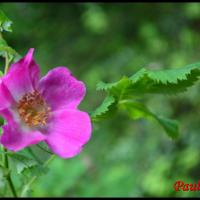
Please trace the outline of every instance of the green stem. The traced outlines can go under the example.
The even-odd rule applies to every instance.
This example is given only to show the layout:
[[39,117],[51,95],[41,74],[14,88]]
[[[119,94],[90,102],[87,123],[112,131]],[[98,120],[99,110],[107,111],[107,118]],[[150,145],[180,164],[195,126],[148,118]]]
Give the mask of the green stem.
[[[33,176],[31,180],[25,185],[21,193],[20,197],[24,197],[27,191],[33,183],[38,177],[39,176]],[[45,168],[55,157],[55,155],[52,155],[43,165]]]
[[7,51],[5,54],[5,65],[4,74],[6,74],[9,68],[9,63],[10,63]]
[[[17,197],[17,195],[15,187],[11,178],[11,175],[9,166],[9,162],[7,152],[8,151],[4,148],[3,147],[4,151],[3,157],[4,159],[4,165],[5,173],[5,177],[8,183],[8,185],[14,197]],[[5,56],[5,65],[4,74],[6,74],[9,68],[9,64],[10,64],[8,53],[6,51]],[[2,38],[2,34],[0,37]]]
[[9,162],[7,152],[7,151],[4,147],[4,161],[5,173],[6,171],[5,177],[7,181],[11,191],[14,197],[17,197],[17,194],[12,180],[11,177],[9,166]]

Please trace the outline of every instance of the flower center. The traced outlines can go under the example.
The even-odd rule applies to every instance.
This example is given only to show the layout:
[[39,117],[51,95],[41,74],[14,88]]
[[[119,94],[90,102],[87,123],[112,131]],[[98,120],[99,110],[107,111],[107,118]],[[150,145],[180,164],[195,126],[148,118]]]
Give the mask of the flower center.
[[33,91],[35,92],[25,94],[19,101],[17,107],[18,112],[21,118],[29,127],[42,126],[46,125],[47,120],[49,115],[50,109],[50,107],[48,107],[45,101],[42,97],[38,91]]

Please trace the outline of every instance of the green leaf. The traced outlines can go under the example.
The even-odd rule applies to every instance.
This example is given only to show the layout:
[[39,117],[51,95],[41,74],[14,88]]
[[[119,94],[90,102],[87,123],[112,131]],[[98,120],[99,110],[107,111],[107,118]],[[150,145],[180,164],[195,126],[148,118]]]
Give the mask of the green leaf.
[[140,100],[147,94],[157,94],[172,95],[187,91],[188,87],[193,86],[200,76],[200,63],[196,63],[181,68],[162,70],[148,70],[144,68],[141,69],[130,77],[123,76],[119,81],[111,83],[107,83],[101,82],[97,84],[97,90],[102,90],[106,92],[107,96],[101,105],[92,113],[92,117],[96,120],[97,119],[104,119],[104,116],[112,116],[113,110],[116,111],[120,108],[127,110],[131,118],[136,119],[143,117],[156,120],[163,127],[167,133],[171,138],[177,138],[178,134],[178,126],[175,120],[168,119],[163,117],[157,116],[148,110],[144,105],[134,104],[133,103],[129,104],[126,102],[136,101]]
[[0,115],[0,125],[1,127],[4,123],[4,120]]
[[11,160],[11,161],[15,167],[17,172],[17,174],[22,174],[28,176],[26,177],[34,176],[38,176],[42,175],[46,173],[48,169],[44,166],[44,162],[42,162],[34,157],[31,156],[28,151],[24,149],[19,153],[13,153],[9,152],[8,155]]
[[47,161],[52,155],[54,153],[51,153],[47,146],[44,142],[40,142],[39,144],[33,145],[29,147],[24,149],[23,152],[26,155],[32,159],[36,161],[37,165],[30,166],[30,167],[24,170],[24,173],[29,174],[27,173],[31,173],[31,175],[35,175],[38,176],[46,173],[48,169],[44,165]]
[[48,147],[44,142],[40,142],[39,144],[33,145],[25,149],[26,153],[29,155],[40,164],[42,165],[50,158],[52,154]]
[[174,94],[187,91],[187,88],[193,85],[199,79],[200,73],[200,63],[196,63],[198,64],[194,64],[186,66],[181,68],[164,70],[157,70],[151,71],[143,69],[134,75],[129,78],[132,82],[128,89],[129,89],[128,92],[132,92],[138,94],[150,93],[165,94]]
[[24,174],[27,173],[25,174],[31,173],[31,176],[40,176],[46,174],[47,174],[49,169],[46,167],[42,165],[34,165],[28,168],[24,169]]
[[163,128],[170,138],[175,139],[178,137],[179,133],[178,127],[178,123],[176,120],[172,120],[164,117],[158,116],[150,111],[145,105],[139,102],[133,101],[126,101],[128,102],[124,102],[121,106],[122,109],[126,110],[130,118],[135,119],[133,120],[144,118],[148,120],[156,120]]
[[174,139],[178,138],[179,134],[178,126],[178,122],[176,120],[172,120],[164,117],[159,116],[155,116],[155,120],[156,118],[157,120],[160,124],[161,125],[162,125],[168,135],[169,136],[173,139]]
[[38,164],[35,160],[28,157],[24,155],[17,153],[9,153],[8,155],[15,164],[16,168],[18,174],[21,174],[26,168],[30,168],[37,165]]
[[196,63],[180,68],[175,69],[159,70],[153,70],[153,71],[143,68],[134,74],[130,77],[123,76],[119,81],[112,83],[107,83],[101,82],[97,84],[97,90],[102,90],[107,92],[107,96],[103,102],[91,115],[94,120],[103,119],[113,113],[113,111],[122,110],[126,110],[130,118],[135,120],[141,118],[145,118],[149,120],[156,120],[163,128],[168,135],[170,137],[174,139],[178,137],[179,133],[177,121],[169,119],[164,117],[158,116],[153,113],[144,105],[136,101],[143,99],[142,98],[147,94],[159,94],[170,95],[179,93],[187,91],[188,87],[192,86],[199,79],[200,73],[200,63]]
[[115,98],[112,96],[107,96],[102,103],[95,111],[91,113],[92,120],[95,121],[99,120],[100,119],[108,117],[106,114],[109,109],[111,115],[111,113],[114,113],[115,109],[116,108],[114,102],[115,104]]
[[3,13],[4,12],[0,10],[0,30],[1,32],[5,31],[12,32],[12,27],[11,29],[12,21]]
[[2,38],[0,38],[0,56],[4,57],[5,58],[7,53],[9,61],[9,62],[13,61],[11,60],[16,61],[21,57],[12,47],[8,46],[7,42]]
[[118,84],[118,82],[110,83],[105,83],[101,81],[101,83],[100,81],[97,85],[97,90],[107,90]]
[[117,82],[111,83],[107,83],[101,82],[97,84],[97,90],[102,90],[106,91],[111,95],[117,98],[116,100],[120,100],[132,98],[146,94],[154,93],[155,94],[175,94],[186,91],[188,87],[192,86],[199,78],[200,74],[200,63],[198,63],[175,69],[161,70],[157,70],[151,71],[143,68],[136,73],[130,77],[122,77],[122,79]]
[[127,111],[130,118],[135,120],[143,118],[148,119],[154,119],[154,114],[147,109],[147,107],[143,104],[142,103],[130,100],[125,101],[121,102],[119,106],[120,109],[123,110]]

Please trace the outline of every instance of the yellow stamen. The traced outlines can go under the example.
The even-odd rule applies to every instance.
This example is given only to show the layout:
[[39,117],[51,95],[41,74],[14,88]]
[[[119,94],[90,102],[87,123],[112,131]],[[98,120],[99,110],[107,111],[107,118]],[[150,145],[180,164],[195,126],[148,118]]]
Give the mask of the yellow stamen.
[[51,111],[50,107],[48,107],[45,101],[42,97],[38,91],[33,91],[35,92],[25,94],[19,101],[17,105],[17,109],[19,114],[21,118],[29,127],[42,126],[46,125],[49,115],[50,109]]

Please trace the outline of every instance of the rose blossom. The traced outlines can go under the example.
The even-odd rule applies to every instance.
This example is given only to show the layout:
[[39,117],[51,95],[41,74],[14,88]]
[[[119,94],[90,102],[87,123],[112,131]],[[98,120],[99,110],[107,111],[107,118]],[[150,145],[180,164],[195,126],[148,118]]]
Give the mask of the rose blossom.
[[69,70],[65,67],[57,67],[49,71],[45,76],[40,79],[40,70],[33,58],[34,49],[32,47],[25,57],[13,64],[11,66],[7,73],[0,79],[0,115],[6,119],[7,123],[3,127],[3,133],[0,140],[4,147],[12,151],[18,151],[26,147],[42,141],[46,142],[50,149],[56,154],[64,158],[69,158],[78,154],[82,149],[84,144],[86,144],[90,138],[92,129],[89,115],[85,112],[78,110],[77,107],[83,99],[86,90],[84,83],[72,76]]

